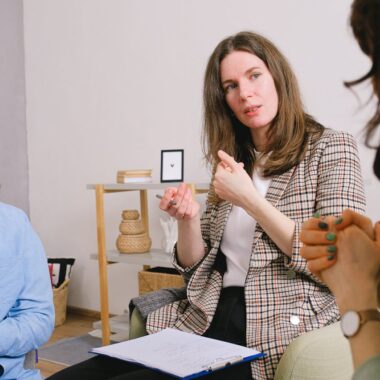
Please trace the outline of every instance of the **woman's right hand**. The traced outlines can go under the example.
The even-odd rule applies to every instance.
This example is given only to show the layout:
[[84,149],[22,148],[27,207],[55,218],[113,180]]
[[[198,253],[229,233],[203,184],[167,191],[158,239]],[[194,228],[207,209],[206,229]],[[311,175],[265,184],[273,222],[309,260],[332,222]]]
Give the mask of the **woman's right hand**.
[[[173,187],[169,187],[165,189],[164,193],[159,205],[160,209],[166,212],[171,216],[175,218],[179,221],[184,221],[193,219],[199,215],[200,206],[198,202],[193,199],[193,195],[191,190],[186,183],[182,183],[177,188]],[[171,204],[171,200],[175,202],[175,204]]]

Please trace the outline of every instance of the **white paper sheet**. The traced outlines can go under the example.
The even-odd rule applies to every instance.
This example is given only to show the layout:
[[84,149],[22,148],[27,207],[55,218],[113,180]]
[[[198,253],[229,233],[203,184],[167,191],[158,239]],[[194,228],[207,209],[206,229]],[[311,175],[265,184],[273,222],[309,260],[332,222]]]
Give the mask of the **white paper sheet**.
[[235,362],[241,361],[245,358],[255,356],[263,356],[260,352],[246,347],[229,343],[184,332],[174,329],[165,329],[158,333],[127,341],[111,345],[93,349],[92,352],[101,354],[136,363],[184,378],[203,371],[218,369]]

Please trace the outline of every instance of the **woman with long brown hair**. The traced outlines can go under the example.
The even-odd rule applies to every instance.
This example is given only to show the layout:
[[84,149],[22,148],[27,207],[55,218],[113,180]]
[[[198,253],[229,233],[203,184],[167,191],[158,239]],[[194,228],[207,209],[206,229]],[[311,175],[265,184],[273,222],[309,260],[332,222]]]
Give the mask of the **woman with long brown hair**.
[[[335,295],[342,316],[341,323],[342,331],[349,340],[352,350],[354,365],[357,369],[354,375],[354,379],[378,379],[380,375],[380,314],[379,310],[380,292],[380,223],[378,222],[373,226],[370,219],[351,210],[345,210],[340,217],[336,218],[331,217],[321,222],[320,218],[313,218],[305,222],[301,236],[304,246],[301,250],[302,256],[307,259],[309,269],[325,282]],[[351,22],[352,29],[361,49],[371,60],[371,68],[366,74],[357,80],[345,83],[349,87],[368,80],[372,83],[374,95],[377,99],[374,114],[367,124],[366,129],[366,145],[370,147],[376,129],[380,123],[380,0],[357,0],[352,3]],[[376,143],[376,153],[373,168],[376,176],[380,179],[380,146]],[[336,243],[326,241],[325,236],[329,233],[337,234]],[[332,260],[327,260],[328,250],[336,252]]]
[[[268,39],[251,32],[242,32],[220,41],[209,59],[204,80],[204,142],[205,156],[213,171],[213,178],[205,212],[200,216],[200,207],[186,184],[166,189],[159,207],[178,220],[178,239],[174,254],[174,264],[187,280],[186,291],[169,299],[165,291],[146,295],[143,303],[135,302],[142,315],[147,317],[146,327],[149,334],[170,327],[258,349],[266,354],[265,358],[227,368],[209,375],[209,379],[273,379],[278,361],[288,344],[301,333],[333,323],[339,318],[333,295],[306,267],[306,262],[300,255],[299,235],[302,222],[317,212],[329,215],[338,214],[348,207],[360,212],[364,212],[364,198],[357,149],[353,138],[348,134],[324,128],[304,111],[296,79],[286,59]],[[105,379],[106,368],[114,374],[116,370],[115,359],[95,358],[55,375],[52,379],[80,379],[91,373],[93,379]],[[130,364],[117,364],[118,379],[164,379],[164,375],[146,369],[142,378]]]
[[179,235],[175,253],[175,266],[189,279],[186,299],[174,302],[148,315],[147,330],[152,333],[169,326],[257,348],[267,354],[266,358],[251,362],[251,377],[255,379],[273,379],[276,366],[283,352],[292,339],[304,332],[330,324],[338,319],[337,309],[333,297],[322,283],[308,271],[305,260],[299,254],[300,245],[299,234],[302,222],[317,212],[326,215],[334,215],[349,204],[359,212],[363,212],[364,204],[360,171],[355,143],[350,135],[324,128],[304,111],[296,79],[286,59],[270,41],[255,33],[243,32],[223,40],[215,49],[209,60],[205,75],[204,94],[204,132],[203,136],[205,156],[213,169],[213,178],[205,214],[200,218],[198,205],[185,185],[167,189],[159,206],[178,220]]

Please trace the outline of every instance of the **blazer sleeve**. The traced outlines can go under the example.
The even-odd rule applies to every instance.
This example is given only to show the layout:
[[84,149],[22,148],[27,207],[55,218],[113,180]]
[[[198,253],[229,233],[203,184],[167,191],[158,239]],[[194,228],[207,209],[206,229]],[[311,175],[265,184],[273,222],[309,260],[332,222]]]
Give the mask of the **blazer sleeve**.
[[[363,184],[357,146],[354,138],[349,133],[332,131],[330,132],[328,140],[316,145],[314,155],[320,159],[311,159],[308,165],[309,181],[317,181],[317,187],[315,198],[315,207],[310,216],[316,211],[322,216],[332,215],[337,216],[341,214],[343,210],[349,208],[359,213],[365,214],[365,200]],[[307,261],[300,256],[300,249],[302,244],[300,241],[300,233],[303,222],[296,222],[295,233],[293,243],[293,250],[291,259],[285,257],[285,265],[290,268],[298,272],[302,272],[316,280],[318,279],[307,269]]]
[[203,260],[205,256],[209,253],[211,245],[210,238],[210,230],[211,220],[216,211],[215,209],[215,205],[211,204],[207,199],[206,204],[206,208],[202,215],[200,223],[201,223],[201,230],[204,247],[205,251],[205,255],[199,260],[191,266],[185,268],[180,265],[178,261],[177,250],[177,244],[175,244],[173,251],[173,264],[176,269],[181,273],[184,278],[185,282],[187,283],[194,272],[199,265]]

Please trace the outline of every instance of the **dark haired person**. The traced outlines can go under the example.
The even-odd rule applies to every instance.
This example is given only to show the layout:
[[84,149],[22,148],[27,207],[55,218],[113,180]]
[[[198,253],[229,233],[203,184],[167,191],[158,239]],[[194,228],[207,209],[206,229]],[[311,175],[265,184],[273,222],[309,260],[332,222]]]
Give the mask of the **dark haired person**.
[[[308,260],[309,269],[321,278],[329,287],[335,295],[342,316],[341,323],[343,332],[349,339],[353,356],[354,365],[356,369],[354,379],[372,380],[380,378],[380,313],[378,308],[380,299],[380,223],[378,222],[373,226],[369,219],[351,210],[345,210],[339,218],[328,218],[321,222],[320,218],[313,218],[304,223],[302,234],[302,240],[305,245],[301,250],[302,256]],[[372,66],[366,75],[356,81],[345,83],[349,87],[368,80],[372,82],[374,94],[377,98],[375,113],[366,126],[366,145],[369,146],[374,133],[380,122],[380,0],[357,0],[352,3],[351,24],[355,36],[362,50],[371,60]],[[380,180],[380,146],[377,149],[373,168],[376,175]],[[327,233],[332,233],[337,235],[335,242],[328,242],[325,238]],[[335,256],[330,255],[332,251],[336,252]]]
[[[335,322],[339,316],[334,297],[322,283],[308,271],[305,260],[301,258],[299,234],[302,222],[317,212],[329,215],[340,213],[348,207],[362,213],[364,209],[364,198],[357,149],[353,138],[348,134],[325,128],[304,112],[296,79],[286,59],[270,41],[255,33],[241,32],[222,41],[215,49],[208,62],[204,82],[204,140],[205,156],[213,169],[213,179],[205,212],[200,216],[199,207],[186,184],[166,189],[160,207],[178,220],[179,235],[175,251],[175,265],[187,280],[186,298],[177,300],[149,313],[146,326],[149,334],[170,327],[255,348],[265,353],[267,357],[216,372],[208,377],[212,379],[272,379],[278,362],[287,345],[300,334]],[[104,379],[167,378],[148,370],[136,371],[136,367],[109,359],[95,358],[55,375],[51,379]],[[147,306],[160,304],[160,291],[145,297]],[[119,377],[112,377],[109,371],[117,372]]]
[[12,206],[0,202],[0,339],[0,378],[5,380],[16,379],[42,380],[39,370],[35,368],[35,363],[29,363],[26,357],[27,353],[36,349],[48,340],[54,328],[54,309],[52,297],[52,290],[46,257],[40,241],[30,224],[25,214],[20,210]]

